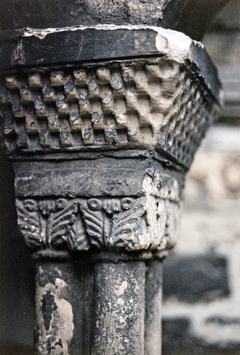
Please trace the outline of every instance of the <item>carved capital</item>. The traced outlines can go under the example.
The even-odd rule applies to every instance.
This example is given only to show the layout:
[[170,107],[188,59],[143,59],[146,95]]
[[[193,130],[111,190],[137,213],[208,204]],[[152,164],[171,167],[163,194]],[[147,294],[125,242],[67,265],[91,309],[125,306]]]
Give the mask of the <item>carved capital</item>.
[[46,151],[96,149],[111,149],[138,148],[162,150],[187,168],[189,167],[199,143],[207,128],[214,120],[218,109],[204,87],[199,86],[197,74],[191,74],[193,68],[160,58],[145,59],[120,62],[99,63],[91,66],[86,65],[72,70],[51,71],[45,70],[35,70],[26,76],[20,75],[6,77],[7,95],[1,99],[4,122],[4,137],[5,145],[11,154],[18,149],[27,153]]
[[[7,33],[10,45],[6,48],[6,40],[0,36],[0,51],[5,55],[0,61],[2,67],[0,103],[3,145],[14,162],[16,191],[19,226],[29,246],[38,249],[68,249],[77,251],[93,249],[114,251],[161,250],[173,246],[185,174],[208,127],[216,117],[221,90],[215,69],[202,45],[179,32],[146,26],[117,26],[107,25],[77,26],[70,28],[35,29],[31,28]],[[122,46],[122,42],[130,44]]]
[[[195,152],[208,127],[216,118],[220,87],[214,74],[215,70],[201,44],[180,33],[173,31],[148,27],[144,28],[113,27],[106,25],[102,27],[76,28],[70,33],[67,29],[58,30],[54,29],[53,33],[58,37],[76,35],[81,44],[94,34],[97,43],[106,37],[110,41],[104,53],[102,48],[93,48],[98,53],[93,53],[98,59],[97,63],[79,62],[76,52],[71,55],[75,65],[46,66],[38,68],[41,55],[45,47],[39,41],[35,48],[39,53],[37,58],[29,53],[29,70],[20,71],[8,70],[2,79],[5,90],[1,91],[0,103],[3,120],[3,139],[5,147],[11,155],[39,153],[80,151],[91,150],[153,149],[167,154],[171,159],[189,169]],[[53,40],[45,30],[31,30],[22,34],[22,41],[27,41],[22,54],[27,62],[29,48],[32,44],[31,39],[39,38],[43,41]],[[124,58],[110,39],[117,36],[118,40],[121,33],[132,44]],[[56,54],[50,51],[47,62],[54,64]],[[82,60],[88,60],[87,51],[81,48]],[[211,69],[206,73],[207,63]],[[115,56],[113,60],[106,60]]]

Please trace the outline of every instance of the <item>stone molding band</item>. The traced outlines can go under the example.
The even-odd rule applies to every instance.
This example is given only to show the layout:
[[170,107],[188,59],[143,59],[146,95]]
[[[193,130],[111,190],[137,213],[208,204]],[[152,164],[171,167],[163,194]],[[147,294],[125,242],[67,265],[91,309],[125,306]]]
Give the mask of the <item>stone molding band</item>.
[[168,253],[167,251],[154,251],[154,252],[142,250],[141,251],[127,252],[120,251],[116,252],[102,251],[95,251],[94,253],[85,251],[81,251],[73,253],[67,250],[43,249],[42,250],[34,251],[32,254],[33,259],[36,261],[51,261],[51,262],[55,260],[61,262],[69,262],[71,259],[71,262],[82,263],[89,262],[93,264],[98,263],[113,263],[137,261],[160,260],[164,259]]
[[[21,70],[28,71],[30,67],[35,68],[41,66],[45,67],[50,66],[57,68],[61,67],[62,63],[70,65],[75,65],[81,62],[105,61],[107,60],[143,58],[146,56],[158,56],[167,58],[180,64],[191,63],[195,65],[199,71],[199,78],[204,81],[210,92],[218,102],[221,92],[221,86],[217,76],[217,71],[203,45],[180,32],[159,27],[140,25],[125,25],[120,26],[103,24],[105,25],[85,26],[74,26],[58,28],[46,28],[42,29],[30,28],[15,30],[0,31],[0,65],[1,71]],[[127,47],[124,43],[128,43]]]
[[144,196],[137,198],[93,199],[86,200],[84,199],[63,199],[65,198],[42,200],[27,199],[23,200],[17,199],[16,203],[18,216],[18,224],[28,246],[34,249],[51,249],[68,248],[73,251],[86,251],[91,249],[102,250],[124,250],[128,251],[145,250],[161,250],[172,246],[173,242],[172,237],[176,229],[177,219],[179,212],[179,204],[175,201],[169,199],[163,200],[150,196]]

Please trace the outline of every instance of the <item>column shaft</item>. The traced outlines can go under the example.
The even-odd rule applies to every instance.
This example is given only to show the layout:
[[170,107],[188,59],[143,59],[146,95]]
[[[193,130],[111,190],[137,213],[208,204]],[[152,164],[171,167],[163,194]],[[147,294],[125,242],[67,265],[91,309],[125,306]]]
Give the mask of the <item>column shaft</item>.
[[91,340],[92,308],[93,273],[91,264],[86,262],[81,262],[76,263],[72,260],[68,260],[64,258],[59,258],[60,254],[57,259],[44,259],[36,260],[36,318],[35,320],[36,354],[43,355],[90,355]]
[[149,260],[147,263],[146,277],[145,296],[145,355],[161,355],[162,344],[161,339],[162,328],[161,324],[162,320],[162,260]]
[[132,262],[110,263],[106,262],[96,264],[94,270],[95,287],[94,292],[94,308],[93,337],[93,344],[92,355],[144,355],[144,324],[145,302],[145,261],[130,261]]

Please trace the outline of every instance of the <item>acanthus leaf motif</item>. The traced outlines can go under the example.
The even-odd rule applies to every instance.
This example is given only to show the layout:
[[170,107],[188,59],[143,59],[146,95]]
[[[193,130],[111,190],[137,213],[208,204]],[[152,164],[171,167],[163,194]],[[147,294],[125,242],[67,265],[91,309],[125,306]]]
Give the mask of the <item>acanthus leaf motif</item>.
[[70,231],[77,218],[76,215],[78,212],[78,210],[75,202],[69,204],[67,200],[63,199],[56,200],[56,203],[55,211],[52,214],[51,213],[47,222],[47,227],[46,232],[49,245],[57,247],[64,243],[64,241],[68,239]]
[[100,249],[104,247],[104,241],[103,237],[104,223],[103,212],[101,211],[102,207],[102,201],[97,199],[90,199],[88,202],[84,201],[84,202],[80,204],[80,209],[82,213],[86,228],[86,231],[89,237],[90,241],[90,243]]
[[109,242],[119,247],[123,247],[129,244],[129,245],[134,243],[133,241],[138,235],[143,233],[147,228],[145,221],[142,217],[146,213],[145,206],[146,197],[140,197],[133,202],[133,199],[128,199],[129,201],[122,200],[122,207],[123,211],[113,216],[110,236],[111,240]]
[[41,233],[41,227],[40,218],[36,201],[29,199],[24,201],[17,199],[16,203],[18,218],[18,224],[20,228],[22,234],[28,247],[32,248],[39,249],[43,246],[43,239]]
[[140,197],[109,198],[105,199],[100,198],[82,199],[78,198],[72,199],[63,198],[55,199],[41,199],[37,200],[31,199],[17,199],[18,223],[28,246],[32,248],[39,249],[43,248],[58,249],[67,244],[70,250],[77,251],[89,250],[91,247],[96,247],[100,250],[113,250],[121,248],[126,250],[157,249],[161,250],[171,247],[175,242],[174,238],[179,208],[179,203],[175,202],[168,193],[164,198],[144,195]]
[[18,224],[28,246],[35,249],[48,248],[53,249],[58,248],[67,242],[70,250],[88,250],[90,246],[89,240],[86,234],[82,219],[79,210],[79,202],[76,200],[69,200],[62,198],[55,200],[42,200],[38,201],[31,199],[22,201],[17,199]]
[[78,202],[74,200],[70,205],[67,200],[61,198],[56,201],[56,212],[55,212],[51,227],[51,243],[56,246],[60,245],[62,240],[67,242],[70,250],[89,250],[90,244],[85,232],[83,224],[79,215]]
[[89,250],[90,246],[90,243],[85,231],[85,227],[84,227],[82,219],[77,219],[72,228],[69,228],[69,233],[67,238],[63,237],[66,241],[70,250],[77,251],[84,251]]

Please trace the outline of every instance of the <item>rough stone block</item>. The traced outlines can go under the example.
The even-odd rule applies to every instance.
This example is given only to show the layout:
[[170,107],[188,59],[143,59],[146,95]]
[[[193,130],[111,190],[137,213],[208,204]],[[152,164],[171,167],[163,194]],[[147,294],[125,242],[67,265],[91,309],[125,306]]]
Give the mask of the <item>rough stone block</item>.
[[180,301],[192,303],[202,301],[212,301],[219,297],[225,297],[229,295],[227,268],[227,261],[225,258],[217,256],[213,254],[208,255],[192,256],[188,257],[180,256],[173,256],[166,260],[164,264],[164,272],[163,293],[164,299],[171,297],[175,297]]
[[195,355],[239,355],[239,344],[222,344],[221,346],[217,345],[209,345],[205,343],[201,340],[191,335],[191,326],[190,321],[186,318],[177,318],[173,319],[163,320],[163,350],[162,355],[184,355],[188,354]]

